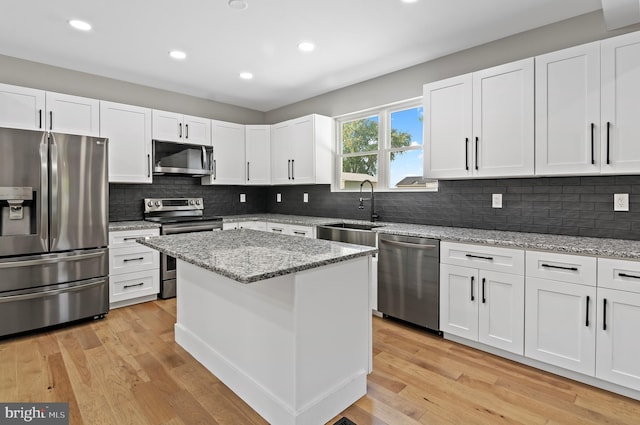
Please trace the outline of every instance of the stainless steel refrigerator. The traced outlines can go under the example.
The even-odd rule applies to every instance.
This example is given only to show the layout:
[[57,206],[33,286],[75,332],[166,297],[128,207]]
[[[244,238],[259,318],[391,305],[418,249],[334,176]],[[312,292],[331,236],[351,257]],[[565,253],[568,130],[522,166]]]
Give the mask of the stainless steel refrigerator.
[[108,268],[108,177],[107,139],[37,131],[0,128],[0,336],[26,331],[90,317],[103,317],[109,309]]

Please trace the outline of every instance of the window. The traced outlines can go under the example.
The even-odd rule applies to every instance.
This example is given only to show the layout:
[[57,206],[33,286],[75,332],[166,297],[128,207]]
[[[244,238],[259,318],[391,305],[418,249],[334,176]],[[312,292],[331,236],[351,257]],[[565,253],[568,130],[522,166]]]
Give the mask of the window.
[[366,179],[370,180],[377,190],[434,190],[434,181],[423,177],[423,133],[422,129],[423,109],[419,99],[374,109],[361,113],[345,115],[337,119],[338,144],[337,155],[338,184],[334,185],[334,190],[359,190],[361,182]]

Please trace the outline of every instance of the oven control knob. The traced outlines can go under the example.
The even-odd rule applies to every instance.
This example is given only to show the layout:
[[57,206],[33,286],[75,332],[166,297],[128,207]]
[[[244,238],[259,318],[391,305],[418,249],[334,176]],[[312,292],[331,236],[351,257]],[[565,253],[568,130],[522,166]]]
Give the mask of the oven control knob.
[[190,205],[194,205],[195,201],[194,203],[194,200],[190,200],[189,203]]
[[196,205],[200,205],[200,200],[196,200]]
[[148,201],[147,205],[150,207],[154,206],[153,205],[153,202],[152,201]]
[[156,201],[155,204],[156,207],[160,207],[162,205],[160,201]]

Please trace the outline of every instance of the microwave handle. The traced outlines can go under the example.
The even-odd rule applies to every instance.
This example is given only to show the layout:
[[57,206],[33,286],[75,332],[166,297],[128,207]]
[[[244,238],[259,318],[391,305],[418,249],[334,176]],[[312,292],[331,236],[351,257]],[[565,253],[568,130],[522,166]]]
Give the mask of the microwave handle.
[[207,165],[206,169],[211,172],[213,173],[214,171],[214,153],[213,148],[208,152]]
[[201,161],[201,165],[203,170],[207,170],[208,168],[208,159],[206,154],[206,150],[204,146],[201,146],[202,152]]

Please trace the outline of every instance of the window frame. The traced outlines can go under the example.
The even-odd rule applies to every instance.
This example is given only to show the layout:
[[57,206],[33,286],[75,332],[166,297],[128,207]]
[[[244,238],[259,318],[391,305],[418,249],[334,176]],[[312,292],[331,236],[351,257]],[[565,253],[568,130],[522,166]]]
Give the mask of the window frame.
[[[334,176],[331,187],[332,192],[357,192],[359,189],[342,189],[340,185],[342,176],[342,159],[357,156],[378,155],[377,183],[376,192],[430,192],[437,191],[437,183],[434,187],[402,188],[390,187],[391,159],[391,152],[422,151],[424,156],[424,137],[422,145],[396,148],[391,148],[391,115],[396,112],[414,108],[423,107],[422,97],[417,97],[342,115],[335,117],[335,135]],[[344,154],[342,143],[342,127],[344,123],[373,117],[378,116],[378,149],[376,150]]]

